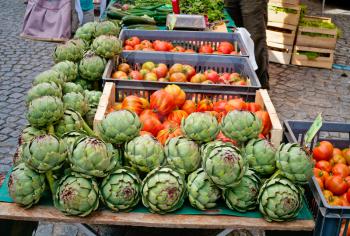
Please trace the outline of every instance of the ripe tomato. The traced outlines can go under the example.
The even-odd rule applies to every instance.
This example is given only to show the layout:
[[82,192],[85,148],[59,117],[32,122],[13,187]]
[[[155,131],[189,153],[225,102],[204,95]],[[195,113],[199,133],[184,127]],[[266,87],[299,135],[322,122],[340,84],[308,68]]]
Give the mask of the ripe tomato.
[[171,74],[169,80],[171,82],[187,82],[187,77],[184,73],[178,72]]
[[124,50],[134,50],[134,47],[127,45],[124,47]]
[[218,101],[213,103],[213,110],[219,113],[226,113],[226,109],[225,108],[227,103],[228,102],[224,100],[220,100]]
[[233,50],[234,52],[234,47],[232,43],[224,41],[225,42],[221,42],[219,45],[217,50],[220,52],[224,53],[225,54],[230,54]]
[[349,167],[347,165],[340,163],[338,164],[337,164],[333,166],[332,171],[333,175],[335,175],[340,176],[344,178],[348,176],[349,176],[350,172]]
[[170,50],[173,52],[185,52],[185,48],[184,48],[181,46],[177,46],[172,49]]
[[120,63],[122,64],[118,65],[118,71],[122,71],[126,73],[129,73],[130,69],[130,65],[126,63]]
[[143,80],[143,77],[139,71],[134,70],[130,72],[129,75],[130,79],[135,80]]
[[182,110],[175,110],[173,111],[168,115],[167,120],[172,121],[180,125],[182,120],[182,119],[186,119],[188,116],[187,112]]
[[155,63],[151,62],[152,61],[148,61],[142,64],[142,69],[148,70],[149,72],[153,70],[156,66]]
[[128,76],[125,72],[121,71],[117,71],[112,74],[112,78],[115,79],[127,80],[128,78]]
[[323,189],[324,191],[324,184],[321,178],[316,178],[318,177],[315,178],[319,185],[322,191]]
[[255,112],[262,110],[261,106],[257,103],[249,102],[251,103],[247,103],[247,107],[246,107],[248,111]]
[[199,50],[199,53],[209,53],[209,54],[213,53],[214,50],[213,49],[210,45],[202,45]]
[[170,50],[174,49],[174,47],[172,43],[170,42],[165,42],[167,43],[168,51],[172,51]]
[[345,158],[346,157],[344,157],[340,155],[336,155],[332,157],[329,161],[332,166],[333,166],[339,163],[346,164],[347,164],[347,162]]
[[143,110],[139,116],[140,120],[141,121],[150,117],[155,117],[153,118],[159,119],[159,117],[157,113],[153,112],[153,110],[149,109],[145,109],[144,112]]
[[179,128],[180,126],[179,124],[173,121],[167,120],[166,119],[163,123],[163,129],[172,129]]
[[219,75],[216,71],[210,69],[206,71],[205,70],[204,74],[208,80],[212,81],[214,83],[219,83],[220,76]]
[[197,53],[192,49],[187,49],[186,48],[185,53]]
[[140,39],[138,37],[134,36],[130,38],[125,41],[125,45],[127,45],[133,47],[136,45],[140,44]]
[[272,123],[270,119],[269,115],[267,111],[258,111],[256,112],[255,113],[256,117],[260,118],[262,121],[263,127],[262,134],[264,135],[268,135],[270,132],[272,128]]
[[233,83],[241,81],[242,79],[241,75],[238,73],[235,72],[231,73],[231,74],[229,78],[230,83]]
[[329,199],[329,205],[334,206],[342,206],[343,202],[339,196],[334,196],[330,198]]
[[193,77],[196,73],[196,71],[194,67],[190,65],[184,65],[183,67],[183,71],[185,72],[182,72],[186,75],[187,79],[187,80]]
[[200,73],[198,73],[194,75],[190,80],[191,83],[201,83],[207,80],[207,78],[204,74]]
[[171,111],[175,109],[176,105],[174,102],[174,100],[173,95],[172,95],[165,90],[163,89],[162,89],[153,93],[150,97],[150,108],[161,115],[164,116],[168,115]]
[[163,129],[163,127],[162,123],[158,119],[153,116],[149,116],[149,117],[144,119],[141,121],[142,125],[142,131],[146,131],[152,133],[152,135],[156,137],[159,131]]
[[228,73],[224,73],[220,75],[219,79],[219,83],[225,84],[229,84],[229,78],[230,74]]
[[235,98],[233,99],[232,99],[228,101],[226,106],[225,108],[227,113],[234,110],[245,110],[246,108],[246,104],[242,98]]
[[181,109],[185,111],[189,114],[194,113],[192,112],[196,112],[196,106],[195,102],[194,102],[191,100],[186,100],[182,106]]
[[340,195],[340,199],[342,200],[342,206],[350,206],[349,200],[348,202],[346,195],[348,194],[346,193],[344,193],[341,197]]
[[350,188],[347,192],[346,196],[348,201],[350,202]]
[[317,168],[323,170],[327,172],[330,172],[332,168],[332,167],[328,161],[325,161],[321,160],[323,161],[318,161],[315,166]]
[[332,157],[333,151],[333,146],[330,142],[326,141],[322,141],[316,145],[317,146],[313,148],[313,158],[318,161],[322,160],[326,160],[327,161]]
[[170,127],[172,128],[164,129],[160,130],[157,136],[158,141],[163,145],[165,144],[167,140],[174,137],[181,136],[182,134],[182,132],[180,128],[178,127]]
[[185,103],[186,97],[186,93],[177,85],[172,84],[165,87],[165,91],[172,95],[174,100],[175,105],[179,108]]
[[344,179],[348,185],[349,189],[350,187],[350,176],[346,176]]
[[323,190],[322,192],[327,202],[330,201],[328,200],[334,196],[332,192],[328,190]]
[[166,77],[167,73],[168,73],[168,69],[166,65],[162,63],[158,64],[152,71],[153,72],[156,74],[158,79]]
[[146,73],[144,77],[144,80],[149,81],[157,81],[158,79],[157,75],[155,73],[151,72],[147,73]]
[[153,44],[153,48],[157,51],[169,51],[169,47],[168,43],[164,41],[156,40]]
[[347,148],[343,150],[342,153],[346,160],[348,165],[350,165],[350,149],[348,148]]
[[144,98],[140,98],[141,101],[143,106],[143,109],[149,109],[149,107],[150,105],[148,100]]
[[143,103],[139,97],[132,95],[125,97],[122,103],[122,109],[124,109],[135,112],[136,113],[139,115],[143,110]]
[[140,44],[145,48],[153,48],[153,47],[152,43],[148,40],[143,40],[143,42],[142,40]]
[[220,131],[217,136],[216,139],[216,140],[220,140],[224,142],[229,142],[235,145],[239,144],[237,142],[237,141],[227,138],[224,134]]
[[170,75],[174,73],[180,73],[184,72],[183,65],[178,63],[176,63],[170,67],[169,72]]
[[219,123],[221,122],[222,118],[224,115],[224,113],[220,112],[221,113],[214,111],[206,111],[204,112],[209,113],[215,117]]
[[326,179],[325,183],[325,187],[326,189],[331,191],[333,194],[337,195],[341,195],[345,193],[348,189],[348,186],[344,179],[340,176],[330,176],[330,177]]
[[199,112],[212,111],[213,109],[213,104],[210,99],[202,99],[202,100],[198,102],[196,111]]
[[343,155],[342,151],[338,148],[333,148],[333,156],[337,155],[341,155],[342,156]]
[[313,172],[315,177],[318,178],[322,179],[323,183],[325,180],[325,178],[326,180],[329,176],[328,172],[325,171],[317,168],[313,168]]
[[144,48],[144,46],[140,44],[138,44],[134,46],[134,50],[139,51],[139,50],[143,50]]

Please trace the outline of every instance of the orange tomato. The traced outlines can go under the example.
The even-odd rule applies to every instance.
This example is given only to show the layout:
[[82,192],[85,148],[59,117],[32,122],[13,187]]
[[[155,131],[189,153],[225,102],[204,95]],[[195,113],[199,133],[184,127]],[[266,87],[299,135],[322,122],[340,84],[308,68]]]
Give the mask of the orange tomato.
[[130,95],[130,96],[125,97],[123,101],[121,106],[123,110],[124,109],[129,110],[134,112],[139,115],[144,110],[143,106],[144,107],[143,103],[140,98],[134,95]]
[[226,106],[225,108],[227,113],[234,110],[245,110],[246,108],[246,104],[242,98],[235,98],[233,99],[232,99],[228,101]]
[[194,102],[191,100],[186,100],[183,105],[182,104],[181,110],[183,110],[187,112],[187,114],[192,114],[190,113],[196,112],[196,106],[195,102]]
[[165,87],[165,91],[169,93],[169,94],[173,96],[173,98],[175,105],[179,108],[184,105],[186,98],[186,93],[177,85],[172,84]]
[[180,125],[182,120],[182,119],[186,119],[188,116],[187,112],[182,110],[175,110],[173,111],[168,115],[167,120],[172,121]]
[[174,127],[176,128],[170,127],[172,128],[164,129],[160,130],[157,136],[158,141],[162,144],[164,145],[168,139],[179,136],[183,135],[182,134],[182,132],[180,128],[178,127]]
[[324,191],[324,184],[322,179],[318,177],[315,178],[319,185],[322,191],[323,189]]
[[338,155],[343,155],[342,151],[338,148],[334,148],[333,151],[333,156]]
[[350,172],[350,171],[347,165],[345,164],[339,163],[335,165],[334,165],[332,169],[332,174],[338,176],[340,176],[344,178],[348,176],[349,176]]
[[340,163],[345,164],[347,164],[347,162],[345,158],[346,157],[341,156],[343,155],[338,155],[338,154],[334,156],[329,160],[329,161],[332,166],[333,166]]
[[198,102],[196,111],[199,112],[212,111],[213,109],[213,104],[211,100],[206,98],[207,99],[202,99],[202,100]]

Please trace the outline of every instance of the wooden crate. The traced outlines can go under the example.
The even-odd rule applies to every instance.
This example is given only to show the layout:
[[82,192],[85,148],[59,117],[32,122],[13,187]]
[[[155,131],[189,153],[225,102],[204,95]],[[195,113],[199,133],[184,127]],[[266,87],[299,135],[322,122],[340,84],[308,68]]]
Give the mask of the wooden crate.
[[300,2],[299,0],[269,0],[269,3],[286,4],[284,5],[298,6]]
[[[277,148],[282,140],[283,131],[282,126],[279,119],[275,109],[268,94],[267,90],[259,89],[256,93],[255,102],[259,104],[262,108],[268,112],[272,123],[271,137],[271,141]],[[94,130],[98,130],[96,128],[97,124],[103,120],[105,115],[110,107],[111,107],[115,104],[116,96],[118,92],[118,88],[116,88],[115,84],[111,82],[106,82],[104,88],[94,120]],[[225,97],[221,94],[211,99],[215,100],[224,99],[230,99],[227,97]],[[137,94],[147,97],[151,95],[147,92],[141,93],[143,92],[138,91]],[[121,96],[130,95],[128,94],[124,94]],[[196,97],[199,99],[201,98],[198,96]]]
[[[298,46],[315,47],[320,48],[331,49],[335,49],[336,45],[337,37],[337,29],[331,29],[315,27],[305,26],[299,26],[297,35],[296,44]],[[306,16],[303,18],[306,20],[321,20],[326,21],[331,23],[331,18],[324,17]],[[327,37],[306,35],[304,35],[308,33],[313,33],[329,35],[329,37]]]
[[[292,64],[297,65],[312,67],[323,68],[331,69],[332,67],[334,56],[334,50],[328,49],[309,47],[299,46],[295,46],[294,49],[292,57]],[[313,52],[322,54],[320,56],[314,59],[310,59],[305,55],[298,54],[299,51]]]
[[293,46],[295,39],[296,34],[297,26],[285,24],[286,23],[272,22],[268,22],[266,32],[267,42],[269,42],[287,45]]
[[[301,8],[300,6],[294,6],[286,4],[270,3],[268,5],[268,21],[271,22],[275,22],[287,24],[297,26],[299,22],[299,20]],[[295,11],[295,13],[289,13],[277,11],[270,9],[274,7],[280,7],[289,9]]]
[[268,47],[269,59],[270,62],[273,62],[281,64],[290,64],[291,58],[292,56],[293,46],[289,45],[280,44],[271,42],[267,42]]

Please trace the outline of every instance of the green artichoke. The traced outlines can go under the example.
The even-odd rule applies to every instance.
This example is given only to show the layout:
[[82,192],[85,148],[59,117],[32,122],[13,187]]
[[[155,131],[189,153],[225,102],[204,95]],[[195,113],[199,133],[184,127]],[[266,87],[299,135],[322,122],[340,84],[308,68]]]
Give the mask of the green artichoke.
[[82,216],[83,217],[88,215],[92,212],[98,208],[99,202],[99,191],[98,186],[96,182],[93,178],[85,178],[78,174],[73,173],[63,177],[59,182],[55,193],[54,202],[56,208],[57,208],[65,214],[68,215]]
[[29,105],[27,115],[26,114],[27,119],[31,125],[37,128],[40,127],[46,127],[60,120],[64,113],[63,103],[62,102],[60,98],[49,96],[42,96],[44,97],[37,98],[30,102]]
[[60,72],[53,70],[47,70],[39,74],[34,78],[33,82],[33,86],[37,85],[41,83],[48,83],[52,82],[58,84],[56,85],[61,87],[60,88],[63,86],[65,79],[66,81],[66,76]]
[[140,197],[141,181],[137,174],[128,168],[122,168],[115,171],[108,176],[104,178],[100,187],[100,194],[102,201],[106,206],[115,211],[128,211],[138,204]]
[[61,167],[66,159],[68,154],[66,144],[55,136],[48,134],[44,134],[46,135],[41,135],[36,137],[29,143],[24,144],[23,151],[23,158],[26,164],[40,173],[44,173],[48,171],[57,169]]
[[79,75],[84,79],[88,80],[93,81],[101,79],[106,65],[106,60],[97,55],[96,55],[90,51],[84,55],[84,57],[79,63],[79,68],[78,66],[79,71]]
[[71,150],[76,141],[84,137],[85,137],[89,136],[84,131],[78,130],[80,131],[71,131],[66,133],[61,136],[62,141],[65,142],[66,146],[67,146],[68,150]]
[[164,148],[165,156],[166,154],[168,164],[175,169],[181,173],[186,175],[196,170],[200,166],[201,162],[201,158],[198,145],[194,141],[182,136],[178,136],[180,137],[175,137],[167,140]]
[[184,134],[189,138],[195,141],[202,142],[208,142],[214,140],[219,132],[219,125],[217,119],[212,115],[208,113],[194,112],[196,113],[191,113],[187,118],[182,120],[181,124],[181,128]]
[[113,170],[119,161],[120,157],[118,152],[116,152],[111,144],[106,143],[98,139],[91,137],[83,137],[78,139],[75,143],[71,148],[69,158],[70,165],[72,170],[79,173],[89,176],[100,177],[104,177],[109,174],[109,172]]
[[203,163],[205,161],[204,158],[204,157],[208,156],[208,154],[213,150],[211,149],[218,147],[216,146],[227,145],[225,144],[233,146],[231,145],[233,144],[222,142],[224,141],[219,140],[215,140],[210,142],[209,142],[202,145],[201,145],[200,149],[200,153],[202,158]]
[[116,144],[121,144],[129,141],[138,136],[141,129],[141,124],[139,118],[136,113],[126,110],[120,110],[108,114],[101,122],[97,124],[97,131],[102,139],[109,143]]
[[77,41],[71,40],[70,40],[63,44],[59,45],[55,48],[53,56],[55,63],[58,63],[62,61],[68,61],[77,62],[82,59],[84,54],[84,50],[82,44]]
[[64,95],[63,98],[62,98],[65,109],[70,109],[80,113],[82,116],[89,110],[87,100],[84,95],[80,94],[82,93],[71,92]]
[[276,167],[275,156],[276,149],[272,146],[272,144],[265,139],[251,139],[242,150],[242,153],[245,158],[248,162],[250,168],[251,168],[255,171],[260,175],[263,176],[270,175],[274,173]]
[[97,37],[103,35],[111,35],[118,36],[120,29],[119,27],[112,22],[110,21],[102,21],[104,22],[99,22],[96,24],[96,28],[95,37]]
[[231,139],[236,140],[240,142],[245,142],[250,139],[257,138],[262,130],[262,123],[261,119],[257,118],[254,113],[246,111],[241,111],[235,110],[230,112],[222,119],[221,124],[221,130],[225,136]]
[[97,108],[93,107],[90,107],[89,111],[85,114],[84,119],[89,127],[92,128],[93,128],[93,126],[95,115],[97,111]]
[[29,168],[23,163],[21,163],[16,166],[13,169],[9,179],[8,186],[9,193],[14,202],[26,208],[28,208],[37,203],[40,199],[45,189],[45,175],[40,174]]
[[78,28],[74,36],[74,38],[78,38],[90,43],[93,39],[95,36],[96,29],[97,23],[98,22],[89,22],[87,23],[86,23],[82,26]]
[[245,160],[241,155],[239,150],[234,146],[230,143],[226,143],[222,142],[221,144],[218,144],[211,146],[210,143],[204,153],[202,166],[211,180],[219,187],[222,189],[233,187],[238,185],[247,169],[247,165]]
[[264,216],[267,221],[282,221],[291,220],[295,218],[298,214],[302,206],[302,191],[289,180],[280,176],[276,176],[266,181],[261,188],[258,196],[259,210]]
[[64,84],[63,87],[62,91],[64,95],[72,92],[76,93],[80,93],[80,94],[84,95],[84,90],[81,85],[71,82],[68,82]]
[[92,90],[93,88],[93,82],[91,81],[86,80],[79,77],[74,81],[75,84],[80,85],[83,89],[84,90]]
[[62,135],[68,132],[73,131],[78,131],[84,128],[84,122],[79,113],[76,112],[72,110],[65,110],[64,115],[56,124],[54,127],[56,135],[59,137],[62,137]]
[[90,49],[90,43],[82,39],[74,38],[75,39],[71,39],[70,41],[75,43],[84,53]]
[[244,175],[242,179],[238,185],[232,188],[229,188],[224,191],[223,196],[226,204],[230,209],[235,210],[240,212],[244,212],[255,209],[257,204],[257,199],[259,192],[260,183],[260,178],[256,175],[254,171],[250,170],[247,170]]
[[37,98],[44,96],[51,96],[61,98],[62,96],[62,91],[60,87],[56,84],[53,82],[43,82],[45,83],[41,83],[34,86],[28,91],[26,99],[26,105],[28,106],[31,101]]
[[64,81],[67,82],[73,81],[77,78],[78,72],[78,65],[73,62],[66,60],[67,61],[62,61],[52,67],[52,69],[61,73],[65,75],[66,80]]
[[97,107],[99,103],[100,99],[101,95],[102,97],[102,92],[100,91],[96,91],[92,90],[94,91],[85,90],[85,97],[87,98],[89,107],[91,108],[92,107]]
[[139,136],[133,139],[125,144],[125,149],[124,154],[126,159],[132,167],[139,171],[148,173],[155,168],[163,165],[166,160],[164,153],[163,147],[153,136],[149,135],[142,135],[144,136]]
[[186,192],[186,188],[184,176],[177,172],[171,168],[167,167],[158,167],[149,173],[144,179],[142,183],[142,187],[141,191],[142,195],[142,201],[145,207],[147,207],[151,212],[156,213],[163,214],[174,211],[182,206],[185,198]]
[[13,166],[15,166],[19,165],[19,164],[24,162],[23,157],[23,146],[25,145],[21,144],[23,145],[19,145],[17,148],[15,153],[13,157]]
[[282,175],[290,180],[294,183],[303,184],[307,183],[310,178],[312,177],[313,173],[313,165],[312,161],[310,157],[298,144],[293,144],[289,143],[287,144],[281,144],[277,151],[275,156],[277,169],[278,168]]
[[114,57],[121,53],[122,49],[122,43],[117,37],[113,36],[111,36],[101,35],[94,40],[91,46],[91,49],[98,55],[104,58],[108,58],[109,59]]
[[37,136],[46,134],[46,131],[44,130],[38,129],[34,127],[30,126],[28,126],[24,129],[23,129],[22,133],[19,139],[20,140],[19,143],[21,144],[29,142],[34,138]]
[[216,187],[202,168],[199,168],[188,176],[187,187],[189,198],[190,204],[194,207],[200,210],[206,210],[212,208],[216,206],[216,201],[220,198],[221,194],[221,190],[217,187]]

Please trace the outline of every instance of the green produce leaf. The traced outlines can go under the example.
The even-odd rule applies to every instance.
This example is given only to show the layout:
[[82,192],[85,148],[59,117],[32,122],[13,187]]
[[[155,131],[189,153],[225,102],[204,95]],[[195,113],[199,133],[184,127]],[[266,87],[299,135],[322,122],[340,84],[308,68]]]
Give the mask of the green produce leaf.
[[304,144],[308,147],[310,147],[312,140],[315,136],[322,126],[322,113],[320,113],[316,118],[311,126],[305,135],[304,140]]

